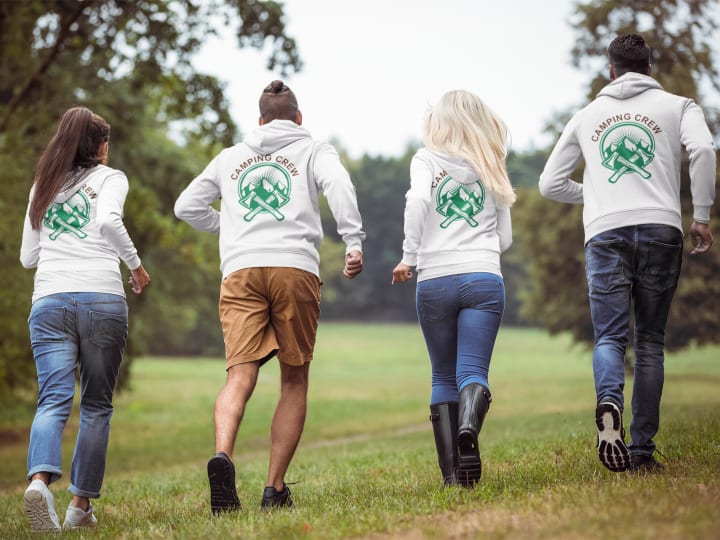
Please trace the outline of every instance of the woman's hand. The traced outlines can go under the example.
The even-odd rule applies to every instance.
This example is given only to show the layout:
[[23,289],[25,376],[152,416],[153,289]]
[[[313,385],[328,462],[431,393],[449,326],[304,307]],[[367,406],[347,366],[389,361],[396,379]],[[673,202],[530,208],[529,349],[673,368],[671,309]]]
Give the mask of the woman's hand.
[[145,287],[150,284],[151,280],[149,275],[141,263],[141,265],[138,268],[131,270],[131,275],[128,282],[131,286],[131,290],[138,295],[142,293]]
[[392,284],[399,283],[403,283],[412,278],[413,274],[411,270],[411,267],[404,263],[400,261],[393,271],[393,275]]

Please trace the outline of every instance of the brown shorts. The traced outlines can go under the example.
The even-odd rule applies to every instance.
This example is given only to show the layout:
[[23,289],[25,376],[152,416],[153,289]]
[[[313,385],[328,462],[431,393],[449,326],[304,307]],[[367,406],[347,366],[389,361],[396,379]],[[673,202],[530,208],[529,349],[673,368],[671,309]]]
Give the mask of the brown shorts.
[[320,281],[316,275],[300,269],[284,267],[259,267],[239,270],[223,279],[220,291],[219,311],[226,351],[226,370],[237,364],[255,361],[266,361],[277,353],[280,361],[289,365],[300,366],[312,360],[320,312]]

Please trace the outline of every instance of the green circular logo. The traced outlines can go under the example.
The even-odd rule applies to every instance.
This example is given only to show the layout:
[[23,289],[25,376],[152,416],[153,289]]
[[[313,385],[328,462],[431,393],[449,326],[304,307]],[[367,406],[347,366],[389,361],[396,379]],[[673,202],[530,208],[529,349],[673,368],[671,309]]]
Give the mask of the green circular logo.
[[449,175],[444,182],[439,186],[436,194],[437,212],[446,218],[441,224],[441,228],[446,228],[454,222],[460,220],[465,222],[475,228],[478,224],[474,217],[484,209],[485,190],[480,180],[470,184],[460,184]]
[[250,211],[244,216],[244,220],[250,222],[260,214],[269,214],[279,221],[283,221],[284,215],[278,210],[290,201],[291,178],[287,171],[279,165],[274,163],[258,163],[248,168],[241,176],[238,183],[239,204]]
[[655,141],[653,135],[644,125],[632,122],[623,122],[614,126],[605,133],[600,141],[600,150],[604,166],[614,172],[608,179],[610,183],[616,183],[623,174],[636,173],[645,179],[650,179],[651,173],[644,168],[654,159]]
[[81,229],[90,222],[90,203],[87,197],[81,191],[74,194],[66,201],[62,203],[55,203],[50,206],[44,217],[43,224],[53,230],[48,237],[52,240],[55,240],[62,234],[67,232],[73,234],[79,238],[84,238],[88,235]]

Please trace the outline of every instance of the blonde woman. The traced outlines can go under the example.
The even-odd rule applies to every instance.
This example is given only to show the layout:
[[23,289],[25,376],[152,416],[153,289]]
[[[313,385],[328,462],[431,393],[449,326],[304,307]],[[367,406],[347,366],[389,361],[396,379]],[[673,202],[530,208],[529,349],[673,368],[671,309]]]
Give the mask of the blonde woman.
[[425,148],[419,149],[410,164],[411,185],[405,199],[403,258],[393,271],[393,283],[404,283],[413,276],[412,267],[417,269],[417,312],[433,368],[430,408],[439,465],[446,485],[474,486],[481,476],[481,462],[478,446],[478,436],[491,401],[488,373],[492,352],[504,309],[505,296],[499,256],[512,244],[510,210],[516,198],[506,171],[506,127],[478,96],[459,90],[446,93],[428,115],[424,131]]

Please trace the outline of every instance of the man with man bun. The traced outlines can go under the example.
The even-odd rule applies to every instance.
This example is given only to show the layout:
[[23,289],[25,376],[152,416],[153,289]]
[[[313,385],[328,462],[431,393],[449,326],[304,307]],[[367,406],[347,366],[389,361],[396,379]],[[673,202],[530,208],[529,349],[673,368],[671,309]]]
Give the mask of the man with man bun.
[[[218,232],[222,275],[219,312],[225,342],[227,379],[215,402],[215,454],[207,464],[213,514],[240,509],[232,457],[237,433],[248,401],[256,385],[260,366],[276,355],[280,363],[281,382],[280,397],[271,423],[271,445],[268,478],[261,500],[261,508],[289,507],[294,505],[284,478],[303,431],[306,413],[309,366],[313,356],[320,311],[319,247],[323,236],[317,193],[323,193],[337,224],[337,230],[346,246],[344,275],[351,280],[363,270],[362,242],[365,238],[352,182],[333,146],[315,141],[302,125],[302,117],[294,92],[278,79],[264,89],[259,100],[259,126],[242,142],[224,150],[182,192],[175,204],[175,215],[200,231]],[[221,198],[220,212],[210,205]]]

